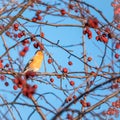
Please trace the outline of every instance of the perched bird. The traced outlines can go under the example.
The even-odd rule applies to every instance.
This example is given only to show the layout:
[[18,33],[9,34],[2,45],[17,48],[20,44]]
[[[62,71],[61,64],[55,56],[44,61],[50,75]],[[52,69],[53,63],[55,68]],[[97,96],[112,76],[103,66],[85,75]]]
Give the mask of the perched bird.
[[36,52],[32,59],[30,59],[30,60],[27,64],[24,69],[24,73],[29,72],[27,71],[31,71],[35,72],[39,71],[39,70],[41,67],[44,56],[43,51],[41,50],[40,50],[36,51]]

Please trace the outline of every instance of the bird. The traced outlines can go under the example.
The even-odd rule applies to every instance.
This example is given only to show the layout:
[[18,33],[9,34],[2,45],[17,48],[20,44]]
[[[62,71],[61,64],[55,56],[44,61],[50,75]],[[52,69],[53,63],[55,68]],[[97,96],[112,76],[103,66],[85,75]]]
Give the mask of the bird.
[[32,57],[26,65],[23,72],[25,73],[29,71],[36,72],[38,72],[41,67],[44,56],[43,50],[39,50],[37,51],[36,51],[35,55]]

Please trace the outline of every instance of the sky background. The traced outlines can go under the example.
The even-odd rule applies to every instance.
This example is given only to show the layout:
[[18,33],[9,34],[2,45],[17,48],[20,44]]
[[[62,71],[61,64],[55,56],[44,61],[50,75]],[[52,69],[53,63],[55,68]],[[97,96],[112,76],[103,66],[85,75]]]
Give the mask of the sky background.
[[[45,26],[41,25],[41,31],[45,33],[45,37],[52,41],[53,42],[57,43],[58,39],[60,45],[65,46],[74,45],[78,44],[82,42],[82,29],[78,27],[57,27]],[[74,72],[80,71],[84,71],[84,65],[78,60],[71,56],[69,59],[69,54],[68,54],[61,49],[53,45],[53,46],[44,40],[42,40],[46,48],[58,64],[62,66],[63,67],[67,67],[69,71],[69,72],[76,71]],[[55,96],[51,94],[46,94],[52,92],[59,96],[62,100],[63,102],[67,96],[68,95],[73,93],[75,91],[70,91],[69,88],[70,89],[74,88],[69,85],[69,80],[63,80],[62,83],[64,89],[68,89],[69,90],[69,92],[65,94],[59,90],[53,88],[52,84],[46,84],[38,82],[35,82],[29,81],[30,84],[36,84],[40,85],[36,92],[37,93],[41,95],[46,93],[45,97],[53,106],[54,104],[57,109],[61,104],[61,102]],[[101,58],[104,52],[104,48],[105,48],[104,44],[100,42],[96,42],[95,38],[95,34],[93,31],[93,36],[92,40],[88,40],[86,36],[85,37],[87,53],[87,55],[92,57],[93,59],[91,63],[90,64],[94,66],[99,66]],[[86,0],[86,2],[94,6],[99,10],[101,10],[104,16],[111,22],[113,19],[113,9],[111,6],[111,1],[113,0]],[[34,50],[33,44],[30,44],[29,49],[29,51],[24,58],[20,57],[18,51],[19,51],[23,48],[22,45],[20,45],[14,49],[13,48],[10,52],[11,57],[21,66],[22,70],[26,64],[29,60],[34,54],[36,50],[35,48]],[[16,91],[12,90],[13,84],[10,80],[6,79],[6,81],[9,81],[10,85],[7,87],[4,86],[4,82],[0,82],[0,88],[1,92],[0,95],[5,97],[4,98],[8,101],[12,101],[15,97],[14,98],[14,93],[18,92],[21,90],[19,89]],[[47,20],[52,23],[69,23],[80,24],[78,21],[71,19],[56,17],[46,16],[43,21]],[[21,116],[24,116],[24,120],[27,120],[28,115],[35,109],[24,106],[16,105],[16,108],[19,109]],[[51,64],[50,66],[47,62],[48,57],[45,52],[44,61],[44,62],[41,69],[40,68],[40,72],[47,72],[54,72],[54,69]],[[80,46],[70,47],[65,47],[66,49],[70,51],[79,57],[82,57],[82,46],[78,45]],[[40,28],[36,25],[32,23],[28,23],[24,25],[29,29],[31,33],[35,34],[39,34],[40,32]],[[6,42],[8,46],[9,47],[15,44],[15,41],[12,40],[6,36],[5,35]],[[45,103],[44,98],[41,97],[39,100],[39,104],[45,106],[43,107],[51,108],[51,106],[47,105],[46,107],[46,101]],[[111,62],[109,58],[109,54],[112,52],[108,49],[104,64],[109,63]],[[87,98],[90,102],[92,100],[92,104],[97,103],[98,99],[102,99],[102,97],[95,97],[97,98],[93,100],[91,96]],[[34,12],[26,11],[24,15],[24,16],[29,18],[34,16]],[[74,79],[75,83],[75,87],[76,87],[81,84],[84,83],[84,80],[81,81],[77,79]],[[94,13],[96,17],[104,23],[105,22],[97,13],[92,10],[91,9],[92,14]],[[0,41],[0,45],[1,49],[0,54],[1,55],[4,53],[5,49],[4,49],[2,41]],[[39,80],[41,79],[45,81],[46,83],[50,83],[49,82],[50,77],[40,77]],[[36,113],[32,116],[30,120],[39,119],[39,115],[35,112]],[[58,86],[60,86],[60,79],[59,81],[56,77],[52,77],[55,79],[54,84]],[[105,104],[101,106],[103,107],[97,108],[98,113],[107,107]],[[28,98],[22,97],[22,95],[21,94],[21,98],[28,103],[32,103],[31,102]],[[80,109],[80,103],[77,103],[73,108]],[[80,91],[76,93],[77,97],[80,93],[84,92],[84,89],[80,89]],[[69,67],[68,62],[70,59],[73,63],[72,67],[71,65]],[[7,108],[5,107],[4,108],[0,108],[4,114]],[[54,115],[53,114],[50,114],[47,116],[48,120]],[[18,116],[16,112],[15,113],[15,108],[12,108],[12,111],[14,111],[15,116]],[[42,8],[40,6],[36,6],[37,10]],[[112,92],[107,90],[106,90],[104,94],[108,93]],[[8,62],[5,57],[4,64]],[[16,71],[18,70],[18,66],[15,65]],[[25,22],[20,20],[22,19],[18,19],[21,23]],[[102,92],[102,90],[98,90],[97,92]],[[11,117],[9,113],[9,119],[11,120]],[[110,40],[108,44],[112,44]],[[54,3],[54,0],[49,1]],[[21,103],[21,100],[16,101]],[[9,93],[9,92],[13,92],[13,94]],[[46,67],[46,71],[45,70],[45,65]],[[37,95],[34,97],[37,98]],[[37,39],[40,40],[40,38]],[[19,118],[16,119],[19,120]],[[18,59],[19,61],[16,60]],[[117,117],[116,120],[118,119]]]

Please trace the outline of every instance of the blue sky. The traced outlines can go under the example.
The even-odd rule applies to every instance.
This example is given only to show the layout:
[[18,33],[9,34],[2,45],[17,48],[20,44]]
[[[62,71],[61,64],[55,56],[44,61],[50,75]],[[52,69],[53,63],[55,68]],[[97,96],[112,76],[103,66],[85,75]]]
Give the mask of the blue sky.
[[[53,95],[51,93],[53,93],[57,95],[64,101],[67,96],[74,93],[74,90],[70,90],[82,84],[83,84],[83,88],[85,88],[85,79],[71,79],[75,81],[75,85],[76,86],[72,87],[68,84],[70,79],[63,78],[65,79],[60,80],[55,77],[52,77],[56,80],[53,84],[49,82],[50,77],[46,77],[41,77],[37,79],[43,81],[41,82],[33,82],[29,81],[30,84],[38,84],[39,87],[36,92],[37,93],[41,95],[46,93],[50,93],[50,94],[46,94],[45,97],[52,105],[56,107],[56,110],[63,103],[57,98]],[[41,26],[42,31],[45,33],[45,37],[55,43],[59,40],[59,44],[62,46],[74,45],[78,44],[82,42],[82,29],[78,27],[57,27],[45,26]],[[84,71],[84,65],[77,59],[72,56],[69,58],[69,54],[61,49],[56,47],[56,46],[50,44],[44,40],[41,41],[45,44],[45,47],[49,53],[57,62],[62,68],[67,67],[70,73],[71,72],[79,72]],[[87,55],[92,57],[93,59],[90,64],[91,65],[95,66],[99,66],[100,63],[102,58],[101,58],[104,52],[104,48],[105,48],[104,44],[100,42],[96,42],[95,37],[95,32],[93,32],[93,38],[89,41],[86,35],[85,38],[87,54]],[[111,0],[86,0],[86,2],[90,3],[90,4],[95,6],[98,10],[101,10],[105,17],[110,21],[112,21],[113,17],[113,8],[109,5],[111,4]],[[20,44],[17,48],[11,50],[10,53],[11,57],[19,64],[21,68],[25,68],[24,67],[29,60],[34,54],[36,50],[33,46],[32,42],[29,47],[29,51],[28,52],[24,58],[20,57],[19,56],[19,51],[24,47]],[[20,91],[20,88],[16,91],[12,90],[13,84],[8,78],[6,81],[9,81],[10,85],[7,87],[4,86],[4,82],[0,82],[0,88],[2,92],[0,94],[8,101],[12,101],[15,97],[11,93],[7,92],[6,91],[6,90],[14,93]],[[47,16],[49,17],[45,17],[45,20],[49,20],[47,21],[53,23],[59,22],[60,24],[65,23],[80,24],[79,22],[71,19],[69,19],[57,17]],[[47,61],[48,57],[46,53],[45,54],[44,58],[45,64],[43,63],[42,67],[40,70],[40,72],[55,72],[55,71],[52,65],[48,64]],[[30,113],[33,109],[28,107],[22,106],[22,107],[18,105],[16,107],[20,112],[21,116],[25,116],[23,120],[27,120],[27,118]],[[64,48],[68,50],[79,57],[82,57],[82,46],[78,45],[80,46],[70,47],[66,47]],[[36,26],[31,26],[36,24],[32,23],[28,23],[24,25],[26,26],[32,34],[39,34],[40,32],[40,25],[35,27]],[[51,109],[51,106],[47,104],[46,103],[43,97],[42,96],[39,100],[39,104],[43,106]],[[11,39],[7,37],[5,37],[8,47],[12,46],[16,42]],[[88,96],[88,101],[91,101],[91,105],[97,102],[98,97],[94,96],[95,98],[94,100],[91,95],[89,98]],[[27,11],[24,15],[24,16],[29,18],[30,16],[31,18],[36,14],[33,12]],[[108,57],[111,52],[112,51],[108,50],[107,55],[105,59],[105,63],[104,64],[110,63],[111,62],[109,58]],[[59,90],[54,88],[56,84],[60,89],[61,80],[62,82],[62,86],[65,90],[69,90],[68,92],[64,92],[59,89]],[[103,19],[100,18],[99,14],[91,10],[93,14],[104,23]],[[31,118],[31,120],[35,119],[39,119],[39,115],[35,112],[35,113]],[[2,50],[1,49],[0,54],[4,54],[4,50],[2,41],[0,41],[1,42],[0,46]],[[73,107],[79,110],[81,106],[79,102],[73,106]],[[95,93],[98,94],[98,92],[104,92],[106,94],[110,93],[110,91],[106,90],[100,90]],[[32,102],[27,98],[21,96],[21,98],[25,100],[25,102],[30,103]],[[78,97],[80,93],[84,92],[84,89],[80,89],[79,91],[75,93]],[[102,110],[106,108],[105,104],[97,110],[103,111]],[[70,60],[73,62],[73,66],[69,66],[68,63],[69,59]],[[48,114],[47,119],[49,120],[53,114]],[[12,110],[14,111],[15,116],[17,116],[17,112],[16,114],[14,107]],[[42,8],[40,6],[36,6],[37,10]],[[19,22],[24,23],[25,23],[25,21],[21,21],[21,19],[18,19]],[[3,112],[7,110],[5,106],[4,109],[2,108]],[[19,69],[17,65],[13,66],[17,69]],[[8,62],[4,57],[5,60],[4,64]],[[97,84],[102,81],[98,80]],[[39,96],[35,95],[35,99]],[[19,61],[16,61],[17,58],[19,58]],[[100,96],[104,94],[100,93]],[[98,98],[102,99],[102,96]],[[19,103],[22,100],[18,100]],[[37,39],[40,41],[40,38]],[[79,74],[74,74],[74,75],[78,75]],[[19,117],[16,119],[19,120]],[[21,29],[25,29],[23,28],[21,27]],[[46,67],[46,71],[45,71],[45,67]],[[11,116],[9,119],[11,120]],[[111,44],[111,42],[108,43]],[[44,109],[43,112],[45,112]],[[91,70],[90,68],[89,71]],[[117,68],[116,71],[118,70]]]

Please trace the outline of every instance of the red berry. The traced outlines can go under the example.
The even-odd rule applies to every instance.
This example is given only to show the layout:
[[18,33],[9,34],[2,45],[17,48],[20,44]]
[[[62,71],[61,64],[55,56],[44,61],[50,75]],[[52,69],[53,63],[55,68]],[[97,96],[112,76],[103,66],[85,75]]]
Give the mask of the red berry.
[[25,46],[27,44],[29,44],[29,40],[27,39],[26,39],[22,41],[22,45]]
[[32,17],[32,22],[36,22],[37,20],[38,19],[34,17],[33,19]]
[[24,86],[26,83],[26,79],[22,79],[24,80],[21,80],[21,84]]
[[8,30],[5,34],[9,37],[10,37],[10,32]]
[[27,47],[26,45],[23,50],[25,52],[27,52],[29,49],[28,45]]
[[90,61],[93,59],[90,57],[88,57],[87,60]]
[[38,44],[36,43],[33,44],[34,48],[38,48]]
[[73,64],[71,60],[70,62],[69,60],[68,65],[72,65]]
[[0,78],[1,80],[5,80],[5,76],[3,75],[1,75]]
[[67,114],[67,120],[73,120],[73,116],[69,114]]
[[78,96],[74,95],[73,98],[76,99],[77,97]]
[[37,20],[42,20],[42,18],[39,14],[39,16],[37,16]]
[[32,17],[32,22],[36,22],[37,20],[38,19],[34,17],[33,19]]
[[88,38],[91,39],[92,37],[92,35],[88,35]]
[[17,24],[16,22],[14,25],[14,28],[18,28],[19,26],[18,22]]
[[88,107],[90,107],[91,106],[90,102],[87,102],[86,105]]
[[76,14],[78,11],[78,9],[75,9]]
[[116,44],[115,48],[118,49],[120,49],[120,43],[116,43]]
[[96,36],[96,38],[95,38],[97,41],[100,40],[100,36]]
[[60,10],[62,16],[63,14],[63,17],[66,13],[67,12],[63,9]]
[[40,36],[43,37],[45,36],[43,32],[40,32]]
[[9,86],[9,83],[7,82],[5,82],[5,86]]
[[73,99],[69,96],[70,97],[67,97],[65,101],[68,103],[68,102],[72,100]]
[[21,32],[23,35],[24,36],[26,36],[26,33],[23,29]]
[[31,37],[31,41],[35,41],[35,38],[36,40],[34,33]]
[[110,31],[110,28],[106,27],[105,30],[105,32],[110,33],[111,29]]
[[40,50],[44,50],[44,45],[42,43],[38,42],[37,43],[37,44],[40,49]]
[[20,38],[22,37],[21,33],[18,33],[17,37]]
[[41,10],[37,10],[36,12],[36,16],[38,16],[41,12]]
[[50,78],[50,82],[54,82],[54,79],[52,78]]
[[61,77],[61,75],[57,75],[57,78],[60,79]]
[[115,55],[116,60],[117,59],[119,58],[119,54],[117,52]]
[[24,57],[26,53],[24,51],[20,51],[19,54],[20,56]]
[[101,32],[98,30],[96,31],[97,35],[100,35]]
[[13,82],[16,84],[20,83],[19,82],[19,80],[17,79],[13,79]]
[[88,26],[94,28],[98,28],[98,23],[100,22],[96,19],[98,18],[94,18],[90,17],[89,19],[88,17]]
[[3,65],[1,61],[0,62],[0,68],[3,68]]
[[67,68],[63,68],[62,71],[64,73],[68,73],[68,69]]
[[15,31],[19,31],[18,30],[17,26],[16,28],[14,28]]
[[8,62],[5,66],[5,67],[9,67],[9,66]]
[[105,43],[108,43],[108,38],[101,36],[101,40]]
[[69,82],[71,86],[74,86],[75,85],[74,81],[70,80],[72,81]]
[[50,65],[53,61],[53,59],[51,58],[50,59],[49,57],[48,62]]
[[33,85],[33,88],[36,89],[38,88],[38,85],[34,84],[36,85]]
[[14,38],[17,38],[18,37],[17,34],[14,34]]
[[80,100],[80,102],[84,108],[85,106],[86,108],[87,104],[84,100]]
[[14,90],[17,90],[18,88],[15,84],[13,87]]

